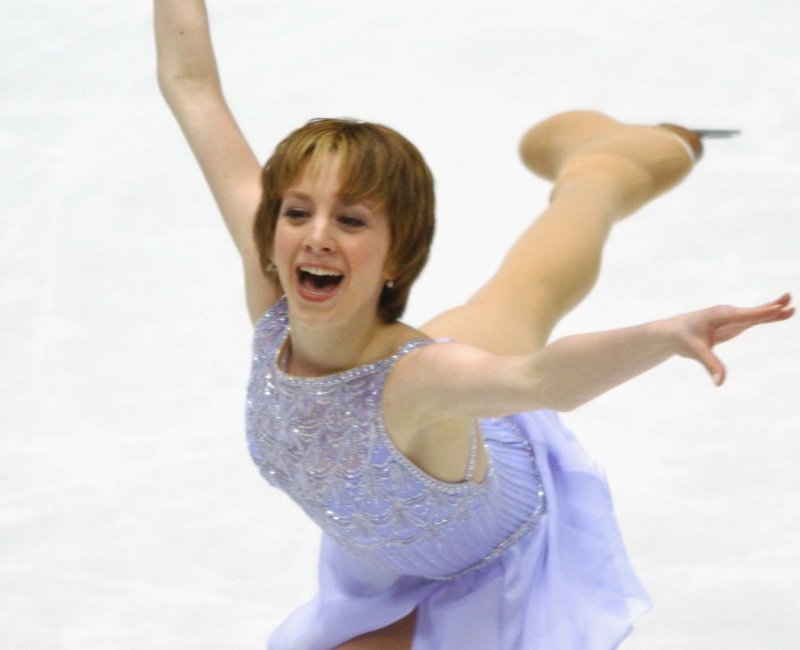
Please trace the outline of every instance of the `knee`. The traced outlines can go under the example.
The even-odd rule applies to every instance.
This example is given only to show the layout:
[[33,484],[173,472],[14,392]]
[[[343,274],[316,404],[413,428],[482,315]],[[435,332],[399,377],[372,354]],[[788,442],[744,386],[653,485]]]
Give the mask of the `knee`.
[[536,174],[551,180],[555,178],[563,161],[573,148],[585,143],[587,139],[614,128],[618,123],[610,117],[595,111],[578,110],[559,113],[536,124],[523,134],[519,146],[519,152],[522,160],[526,167]]

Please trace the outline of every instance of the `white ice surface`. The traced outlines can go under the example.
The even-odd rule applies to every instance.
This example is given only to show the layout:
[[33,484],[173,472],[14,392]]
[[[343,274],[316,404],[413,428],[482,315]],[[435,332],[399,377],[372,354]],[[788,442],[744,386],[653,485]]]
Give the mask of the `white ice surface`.
[[[245,452],[242,418],[250,341],[237,258],[191,156],[156,89],[149,3],[35,0],[5,4],[0,35],[0,154],[3,166],[0,247],[0,505],[0,649],[247,650],[263,647],[269,631],[313,591],[317,534],[289,502],[260,479]],[[432,262],[414,293],[407,320],[415,324],[467,296],[486,277],[520,229],[545,205],[547,186],[527,175],[515,157],[516,139],[530,123],[560,109],[595,107],[627,120],[743,128],[740,140],[710,144],[705,158],[685,185],[618,227],[608,248],[604,272],[596,291],[558,330],[567,333],[633,323],[719,302],[756,303],[800,287],[800,126],[800,6],[793,0],[538,1],[410,0],[392,3],[361,0],[215,0],[211,6],[215,40],[228,99],[261,159],[288,130],[317,115],[346,115],[387,122],[419,144],[438,177],[440,223]],[[565,417],[608,472],[631,555],[656,604],[624,646],[627,650],[800,648],[800,418],[798,406],[800,319],[751,333],[720,350],[731,370],[728,385],[716,390],[700,368],[677,360]]]

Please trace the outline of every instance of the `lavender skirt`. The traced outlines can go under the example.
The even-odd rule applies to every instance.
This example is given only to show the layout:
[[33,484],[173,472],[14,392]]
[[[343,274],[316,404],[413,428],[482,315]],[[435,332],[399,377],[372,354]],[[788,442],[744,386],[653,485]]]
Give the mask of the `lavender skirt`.
[[540,524],[489,564],[447,582],[389,574],[363,565],[323,535],[319,571],[319,594],[295,612],[271,635],[268,650],[328,650],[366,632],[384,627],[417,609],[417,621],[412,650],[605,650],[617,647],[630,631],[634,620],[650,608],[648,597],[629,563],[613,511],[609,489],[602,472],[553,412],[541,411],[512,417],[533,444],[546,495],[548,509]]

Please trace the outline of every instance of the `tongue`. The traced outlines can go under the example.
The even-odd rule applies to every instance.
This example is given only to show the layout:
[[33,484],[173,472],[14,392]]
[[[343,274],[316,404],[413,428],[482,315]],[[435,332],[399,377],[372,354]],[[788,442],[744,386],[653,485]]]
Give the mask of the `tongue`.
[[334,291],[341,279],[341,276],[320,276],[308,273],[303,273],[302,282],[303,288],[312,293],[322,295],[326,295]]

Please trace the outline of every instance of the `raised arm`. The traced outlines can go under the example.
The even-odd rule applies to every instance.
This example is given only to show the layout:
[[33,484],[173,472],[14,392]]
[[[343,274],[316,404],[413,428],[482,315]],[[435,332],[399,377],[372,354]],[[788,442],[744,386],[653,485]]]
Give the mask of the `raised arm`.
[[455,344],[430,346],[422,349],[397,369],[404,377],[390,378],[396,391],[395,403],[404,404],[415,414],[421,427],[440,419],[463,415],[478,417],[500,416],[537,409],[570,410],[676,356],[692,358],[704,365],[719,386],[725,378],[725,368],[713,351],[716,344],[729,340],[755,325],[785,320],[793,315],[789,296],[785,295],[777,300],[755,308],[714,307],[647,324],[604,332],[565,337],[528,356],[496,356],[469,346]]
[[278,299],[277,287],[265,278],[260,268],[252,234],[254,216],[260,200],[260,165],[235,121],[225,101],[211,43],[206,7],[202,0],[154,0],[154,11],[159,87],[182,130],[200,166],[243,262],[248,310],[253,321]]

